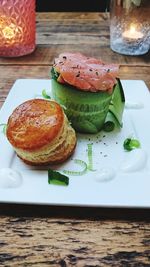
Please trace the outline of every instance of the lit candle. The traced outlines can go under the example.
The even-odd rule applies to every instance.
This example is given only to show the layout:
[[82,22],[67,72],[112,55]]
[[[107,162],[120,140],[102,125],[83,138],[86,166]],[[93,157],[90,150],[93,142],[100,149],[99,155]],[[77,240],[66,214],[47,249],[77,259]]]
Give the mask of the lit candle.
[[124,40],[128,42],[131,42],[138,41],[143,38],[143,33],[137,30],[135,25],[131,25],[129,30],[124,31],[122,35]]
[[1,17],[0,24],[1,38],[2,38],[4,42],[6,42],[9,47],[10,44],[10,46],[18,40],[19,40],[23,33],[22,30],[22,28],[14,23],[11,22],[9,18],[5,17],[3,17],[3,20]]
[[150,30],[149,10],[150,4],[150,0],[144,0],[146,1],[138,0],[111,0],[110,3],[110,46],[112,50],[121,54],[126,55],[132,55],[134,56],[146,54],[150,50],[149,41],[150,33],[149,28]]
[[13,0],[11,1],[2,1],[2,3],[0,3],[0,56],[7,57],[16,57],[28,54],[34,51],[35,47],[35,0]]

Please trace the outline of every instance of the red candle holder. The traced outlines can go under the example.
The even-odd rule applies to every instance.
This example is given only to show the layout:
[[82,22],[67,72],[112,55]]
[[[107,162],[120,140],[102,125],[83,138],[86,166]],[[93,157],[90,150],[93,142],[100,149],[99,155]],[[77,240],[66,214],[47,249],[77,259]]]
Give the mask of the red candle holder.
[[17,57],[29,54],[33,52],[35,48],[35,0],[1,0],[0,3],[0,56],[3,57]]

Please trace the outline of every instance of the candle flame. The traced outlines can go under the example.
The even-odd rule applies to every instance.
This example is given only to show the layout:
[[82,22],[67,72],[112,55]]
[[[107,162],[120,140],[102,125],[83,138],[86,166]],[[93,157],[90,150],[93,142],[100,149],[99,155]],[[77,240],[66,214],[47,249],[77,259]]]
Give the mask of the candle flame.
[[130,32],[134,34],[136,30],[135,31],[135,26],[131,25],[130,30]]
[[12,21],[8,16],[8,18],[4,16],[1,16],[0,19],[0,28],[3,34],[3,37],[7,40],[13,40],[15,38],[19,38],[16,36],[20,36],[18,35],[22,34],[22,28],[19,26],[15,24],[15,20],[13,23]]
[[13,27],[10,25],[11,26],[6,26],[2,31],[5,38],[8,39],[12,39],[15,35],[15,27]]
[[138,31],[138,26],[137,26],[133,24],[131,24],[128,31],[127,29],[125,32],[124,31],[122,35],[124,39],[125,38],[128,42],[129,39],[131,41],[132,39],[132,41],[141,39],[142,37],[143,39],[143,34],[139,29]]
[[133,34],[136,32],[136,27],[133,25],[131,25],[130,28],[130,33]]

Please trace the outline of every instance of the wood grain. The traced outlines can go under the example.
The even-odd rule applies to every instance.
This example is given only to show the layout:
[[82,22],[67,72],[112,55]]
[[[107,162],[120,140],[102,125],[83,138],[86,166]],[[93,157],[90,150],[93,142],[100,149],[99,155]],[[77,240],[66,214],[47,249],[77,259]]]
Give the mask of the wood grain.
[[[105,221],[92,221],[76,220],[74,221],[67,219],[60,220],[44,218],[39,219],[35,218],[27,218],[1,217],[1,230],[0,257],[0,266],[149,266],[150,260],[149,256],[150,252],[149,225],[143,222],[129,222],[127,223],[123,221],[119,222]],[[135,265],[130,265],[132,261]]]
[[[150,267],[150,214],[149,209],[145,210],[109,209],[104,210],[96,208],[87,208],[32,206],[5,204],[0,204],[0,266],[4,267],[24,267],[28,266],[39,267],[56,266],[103,267],[107,266],[120,267]],[[145,55],[137,57],[126,56],[115,53],[110,49],[109,22],[109,13],[58,13],[40,13],[36,15],[37,43],[36,50],[30,55],[18,58],[0,58],[0,107],[2,106],[15,80],[23,78],[25,79],[32,78],[49,79],[51,66],[55,57],[60,53],[66,51],[81,52],[87,55],[96,57],[108,62],[116,63],[120,65],[120,79],[131,79],[144,80],[150,90],[150,52]]]

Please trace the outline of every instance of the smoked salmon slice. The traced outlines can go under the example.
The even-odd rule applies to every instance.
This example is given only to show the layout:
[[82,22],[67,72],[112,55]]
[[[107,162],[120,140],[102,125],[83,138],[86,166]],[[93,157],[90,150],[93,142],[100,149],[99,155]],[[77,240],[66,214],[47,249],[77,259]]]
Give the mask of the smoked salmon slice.
[[55,60],[53,67],[55,71],[58,75],[57,81],[63,84],[67,84],[71,85],[80,90],[85,91],[97,92],[100,91],[106,91],[110,93],[112,93],[114,86],[115,85],[116,85],[119,72],[119,66],[116,64],[107,64],[100,60],[92,57],[87,57],[84,55],[80,53],[71,53],[67,52],[59,55]]

